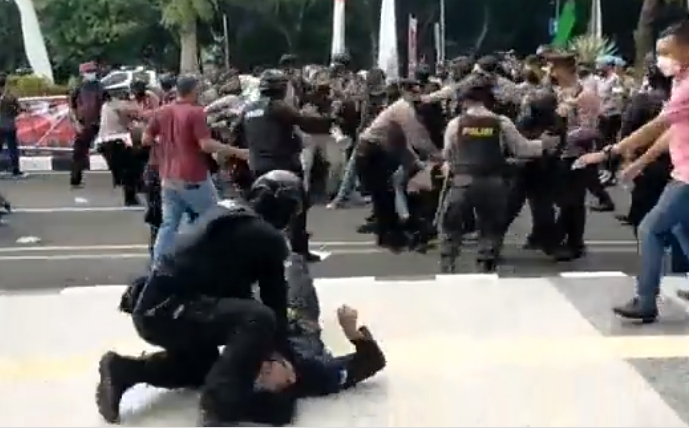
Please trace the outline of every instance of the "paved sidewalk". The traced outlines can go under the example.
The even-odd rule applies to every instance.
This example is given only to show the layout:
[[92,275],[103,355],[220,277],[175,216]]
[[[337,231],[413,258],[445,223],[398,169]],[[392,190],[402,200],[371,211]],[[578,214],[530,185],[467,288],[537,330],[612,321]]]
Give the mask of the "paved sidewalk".
[[[352,427],[507,427],[686,427],[689,419],[687,378],[689,349],[689,323],[685,307],[666,297],[662,302],[663,319],[655,325],[635,326],[615,319],[608,307],[630,296],[634,285],[631,278],[611,273],[592,278],[584,274],[553,278],[510,279],[481,276],[442,277],[384,281],[371,278],[317,279],[327,341],[337,351],[348,350],[335,322],[334,311],[342,302],[355,306],[387,352],[389,366],[384,373],[353,391],[318,400],[302,401],[298,426]],[[137,354],[147,347],[136,337],[129,320],[115,310],[121,290],[115,287],[73,288],[36,293],[0,295],[0,410],[0,426],[104,427],[93,404],[97,359],[107,348]],[[129,426],[194,426],[197,402],[194,393],[157,391],[143,386],[127,394],[123,424]],[[687,282],[683,279],[666,279],[664,287],[668,293]]]

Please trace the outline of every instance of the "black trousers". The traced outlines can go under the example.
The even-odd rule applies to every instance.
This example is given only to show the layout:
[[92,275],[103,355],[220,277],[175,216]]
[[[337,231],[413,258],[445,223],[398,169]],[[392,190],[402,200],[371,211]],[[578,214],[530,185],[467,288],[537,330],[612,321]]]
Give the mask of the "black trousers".
[[144,148],[135,148],[130,146],[126,146],[122,140],[115,140],[103,143],[99,149],[103,156],[111,172],[113,182],[113,186],[121,186],[123,190],[123,194],[125,203],[136,202],[136,194],[140,187],[145,168],[148,158],[148,149]]
[[507,205],[506,223],[504,228],[506,232],[522,210],[524,204],[528,203],[532,219],[532,229],[527,241],[534,244],[545,244],[553,233],[555,229],[555,217],[553,184],[555,169],[552,160],[544,159],[531,161],[519,167],[510,181],[510,190]]
[[499,258],[502,248],[504,237],[504,230],[507,201],[509,189],[503,177],[483,177],[472,179],[472,183],[464,185],[451,185],[444,199],[439,225],[439,240],[441,260],[441,264],[453,265],[460,252],[465,231],[464,213],[475,212],[478,235],[478,261],[495,261]]
[[552,237],[551,246],[562,244],[566,247],[577,250],[584,247],[584,237],[587,213],[586,204],[586,191],[589,180],[590,171],[583,169],[572,170],[571,166],[576,159],[572,158],[560,160],[558,171],[558,178],[555,183],[557,187],[555,202],[559,209],[559,213],[556,219],[555,232]]
[[85,126],[77,133],[73,142],[72,153],[72,161],[70,179],[70,184],[74,186],[82,185],[83,179],[83,171],[89,167],[89,154],[91,146],[99,131],[99,125],[91,125]]
[[[146,356],[133,374],[128,375],[137,382],[168,389],[187,388],[201,388],[200,407],[219,421],[238,421],[241,417],[237,408],[237,399],[251,394],[262,363],[273,354],[276,324],[274,315],[269,308],[254,300],[228,298],[222,299],[200,298],[195,300],[175,302],[171,299],[159,305],[151,315],[137,311],[133,316],[134,325],[141,338],[164,350]],[[165,287],[152,282],[172,280],[152,277],[147,287]],[[225,346],[221,354],[218,346]]]
[[2,152],[4,147],[6,147],[8,153],[13,176],[21,173],[19,158],[20,160],[19,144],[17,135],[17,131],[15,127],[9,128],[0,128],[0,153]]
[[355,151],[356,161],[356,167],[362,184],[371,196],[373,213],[376,223],[376,232],[379,242],[384,241],[399,232],[399,220],[395,210],[394,193],[391,180],[392,174],[396,169],[397,164],[392,156],[377,145],[370,143],[361,142],[360,145],[366,149]]

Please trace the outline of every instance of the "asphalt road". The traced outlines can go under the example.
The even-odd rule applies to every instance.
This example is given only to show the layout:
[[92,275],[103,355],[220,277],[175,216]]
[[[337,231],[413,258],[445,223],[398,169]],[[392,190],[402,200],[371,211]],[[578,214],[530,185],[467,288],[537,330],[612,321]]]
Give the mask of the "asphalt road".
[[[145,269],[147,258],[147,230],[141,210],[122,208],[120,192],[111,188],[109,174],[89,173],[83,190],[68,189],[66,175],[58,174],[31,176],[23,180],[0,180],[0,191],[15,205],[16,211],[0,229],[0,289],[17,291],[72,286],[122,284]],[[310,210],[309,229],[312,234],[312,248],[329,255],[324,261],[314,266],[314,274],[319,277],[348,277],[357,276],[402,277],[437,274],[437,252],[432,251],[425,255],[410,253],[395,255],[375,247],[372,236],[357,233],[356,228],[368,213],[364,208],[330,211],[320,206]],[[580,261],[556,264],[536,252],[523,251],[521,247],[530,224],[529,216],[525,211],[512,228],[506,241],[505,264],[500,267],[500,274],[511,276],[548,276],[571,271],[620,271],[634,275],[637,269],[636,244],[628,228],[621,226],[610,213],[590,215],[587,230],[589,255]],[[471,273],[475,271],[472,245],[470,245],[460,261],[459,272]],[[616,191],[616,198],[622,208],[626,205],[624,192]]]
[[[312,266],[325,316],[325,334],[334,344],[332,310],[343,301],[353,304],[379,336],[390,362],[383,376],[353,393],[302,404],[299,426],[379,427],[384,426],[663,427],[688,425],[689,321],[686,305],[673,297],[675,289],[686,287],[686,278],[665,278],[660,323],[642,326],[624,323],[611,316],[609,309],[634,294],[634,274],[638,269],[637,248],[629,230],[619,225],[611,214],[591,214],[587,230],[588,257],[572,263],[555,264],[536,253],[520,250],[530,221],[524,213],[511,229],[498,281],[479,277],[437,278],[437,253],[395,255],[374,247],[372,237],[354,232],[367,213],[364,209],[330,211],[316,207],[309,221],[313,247],[327,255],[324,261]],[[142,211],[121,209],[119,193],[110,187],[108,174],[88,174],[84,190],[69,191],[65,174],[32,176],[22,181],[0,180],[0,190],[18,209],[0,229],[0,327],[0,407],[0,426],[102,426],[90,402],[95,373],[91,370],[101,351],[112,348],[135,354],[143,347],[126,319],[113,308],[121,291],[107,285],[121,285],[145,269],[147,232]],[[126,397],[126,424],[142,426],[192,426],[196,398],[148,393]],[[473,273],[472,250],[467,249],[460,271]],[[620,212],[627,206],[623,190],[614,191]],[[148,404],[156,394],[160,403]]]

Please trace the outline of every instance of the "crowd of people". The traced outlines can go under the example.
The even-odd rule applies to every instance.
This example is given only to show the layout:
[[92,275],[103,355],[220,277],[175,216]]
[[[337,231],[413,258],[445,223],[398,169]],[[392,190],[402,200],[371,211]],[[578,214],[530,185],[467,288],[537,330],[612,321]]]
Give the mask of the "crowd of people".
[[[97,408],[108,422],[119,421],[119,404],[124,392],[140,382],[167,388],[200,388],[202,424],[212,426],[248,421],[271,425],[290,423],[298,397],[332,394],[369,378],[385,367],[385,357],[368,328],[358,325],[357,311],[344,305],[337,313],[344,332],[357,350],[344,357],[333,357],[320,337],[318,300],[308,266],[319,259],[308,250],[307,211],[321,189],[330,199],[327,207],[334,210],[370,199],[371,213],[360,231],[375,233],[378,245],[397,252],[407,249],[425,252],[438,240],[440,273],[454,274],[463,243],[472,234],[478,242],[477,267],[481,272],[494,272],[500,264],[505,233],[528,201],[533,225],[524,247],[544,252],[558,262],[585,257],[586,210],[614,211],[614,204],[604,185],[618,177],[634,181],[631,209],[619,220],[631,225],[640,240],[641,265],[636,297],[613,310],[617,315],[649,323],[655,321],[664,250],[673,249],[673,271],[687,273],[689,249],[684,217],[689,200],[689,157],[684,134],[689,120],[689,22],[670,27],[658,41],[656,56],[649,59],[643,84],[629,86],[618,61],[603,57],[595,64],[581,64],[574,54],[546,48],[521,60],[505,54],[458,58],[434,71],[420,64],[408,78],[389,80],[379,68],[355,73],[346,54],[336,56],[330,66],[297,67],[298,58],[285,54],[276,68],[259,73],[256,97],[246,99],[238,72],[206,76],[163,77],[160,88],[147,88],[143,82],[133,82],[130,95],[109,93],[98,82],[94,63],[82,65],[83,82],[70,98],[76,129],[71,186],[81,186],[87,156],[94,140],[110,167],[114,186],[122,186],[125,205],[141,204],[138,193],[145,193],[146,221],[150,226],[151,261],[148,273],[134,282],[122,298],[121,310],[130,313],[139,336],[164,350],[136,358],[109,352],[101,358]],[[338,167],[337,187],[319,186]],[[0,103],[0,130],[4,111],[14,101],[4,95]],[[598,203],[586,208],[587,191]],[[255,282],[260,300],[253,299]]]

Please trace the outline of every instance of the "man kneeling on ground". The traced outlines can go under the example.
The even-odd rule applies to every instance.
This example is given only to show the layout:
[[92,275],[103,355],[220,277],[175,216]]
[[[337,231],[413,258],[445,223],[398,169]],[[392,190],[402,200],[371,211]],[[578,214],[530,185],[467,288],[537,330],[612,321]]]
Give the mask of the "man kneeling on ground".
[[[358,325],[358,311],[343,304],[337,311],[337,317],[344,334],[355,347],[355,352],[341,356],[334,356],[323,342],[319,323],[320,307],[306,259],[302,256],[293,254],[288,262],[286,273],[288,283],[289,311],[288,346],[285,352],[275,351],[269,358],[263,361],[250,386],[244,386],[228,383],[224,388],[235,391],[237,410],[226,410],[225,415],[235,415],[236,421],[219,422],[202,419],[204,426],[228,425],[246,421],[275,426],[290,424],[295,416],[296,399],[301,397],[322,396],[348,389],[371,377],[384,368],[386,364],[385,356],[368,329]],[[145,366],[150,357],[135,358],[122,356],[114,352],[108,352],[102,358],[100,364],[101,379],[97,389],[97,403],[100,414],[110,423],[119,421],[119,405],[124,392],[138,383],[146,383],[157,387],[178,388],[198,388],[202,385],[172,385],[168,383],[161,383],[145,371]],[[239,379],[239,375],[226,374],[227,379]],[[263,305],[254,301],[252,305]],[[236,368],[243,371],[247,368]]]

